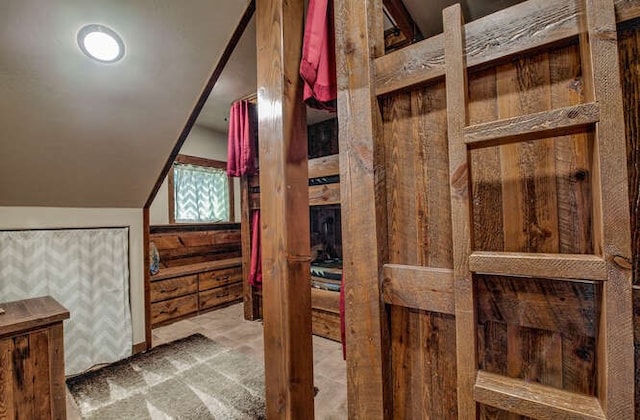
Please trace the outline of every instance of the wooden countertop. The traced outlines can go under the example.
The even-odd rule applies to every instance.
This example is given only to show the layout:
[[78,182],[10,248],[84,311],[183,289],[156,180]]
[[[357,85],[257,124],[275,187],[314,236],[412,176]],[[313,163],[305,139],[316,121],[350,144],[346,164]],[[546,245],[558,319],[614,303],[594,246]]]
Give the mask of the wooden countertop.
[[50,296],[41,297],[10,302],[0,303],[0,308],[6,313],[0,314],[0,337],[34,329],[70,318],[70,312]]

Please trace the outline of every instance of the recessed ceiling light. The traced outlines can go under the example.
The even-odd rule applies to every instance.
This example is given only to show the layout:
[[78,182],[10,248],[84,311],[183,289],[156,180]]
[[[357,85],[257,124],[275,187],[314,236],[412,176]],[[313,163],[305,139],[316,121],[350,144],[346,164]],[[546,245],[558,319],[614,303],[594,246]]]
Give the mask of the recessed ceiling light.
[[84,54],[98,61],[105,63],[112,63],[121,59],[124,55],[124,43],[118,34],[111,29],[103,25],[97,24],[90,24],[81,28],[77,36],[77,41],[80,48]]

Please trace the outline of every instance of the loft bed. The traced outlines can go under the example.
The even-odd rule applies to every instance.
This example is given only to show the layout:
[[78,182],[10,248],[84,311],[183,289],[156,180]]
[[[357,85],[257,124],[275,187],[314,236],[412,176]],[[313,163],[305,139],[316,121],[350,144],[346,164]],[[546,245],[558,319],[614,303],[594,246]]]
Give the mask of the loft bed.
[[[336,341],[340,341],[340,323],[339,296],[342,274],[342,258],[340,204],[339,154],[314,157],[327,151],[337,151],[337,123],[335,119],[309,126],[309,155],[312,156],[308,161],[309,197],[311,248],[310,280],[312,307],[312,333]],[[260,199],[259,176],[243,176],[241,180],[242,200],[241,222],[242,230],[242,247],[245,319],[253,320],[262,318],[262,289],[250,284],[248,279],[251,254],[251,215],[254,210],[260,209]]]

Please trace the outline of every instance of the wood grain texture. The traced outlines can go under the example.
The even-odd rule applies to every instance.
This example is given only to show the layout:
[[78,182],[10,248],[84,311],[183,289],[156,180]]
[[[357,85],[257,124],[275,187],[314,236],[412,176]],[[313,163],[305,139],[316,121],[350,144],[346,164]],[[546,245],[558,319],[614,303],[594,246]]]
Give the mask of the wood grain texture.
[[158,326],[165,322],[177,319],[186,315],[196,313],[198,309],[198,296],[196,293],[184,296],[157,302],[151,303],[151,320],[154,327]]
[[349,417],[366,419],[391,418],[391,389],[388,359],[388,326],[379,288],[379,275],[383,263],[387,261],[386,253],[387,227],[386,223],[385,156],[380,114],[374,91],[374,59],[384,54],[383,24],[381,0],[335,0],[334,5],[338,91],[338,107],[344,263],[348,406]]
[[144,299],[144,308],[145,348],[146,351],[152,347],[152,335],[151,314],[150,305],[151,301],[150,294],[150,212],[149,208],[143,208],[143,263]]
[[151,302],[155,302],[188,294],[198,292],[198,274],[191,275],[152,282],[150,286],[150,298]]
[[569,282],[557,280],[523,279],[506,277],[484,276],[477,280],[478,320],[481,324],[488,321],[563,333],[569,337],[576,335],[595,337],[599,320],[598,314],[599,300],[596,286],[591,282]]
[[[503,230],[502,199],[502,183],[499,148],[476,149],[469,152],[469,158],[471,162],[471,174],[473,198],[473,237],[474,241],[473,249],[488,251],[500,251],[504,249]],[[491,68],[481,71],[477,71],[469,75],[469,124],[479,124],[498,119],[498,113],[496,97],[496,68]]]
[[453,315],[455,307],[453,280],[453,271],[449,269],[442,269],[392,264],[386,264],[383,269],[383,275],[382,292],[385,303],[410,308]]
[[469,257],[469,268],[474,272],[485,274],[568,279],[589,280],[607,280],[607,269],[605,260],[598,256],[577,254],[555,254],[533,253],[475,251]]
[[314,178],[330,176],[339,174],[339,155],[336,154],[334,155],[325,156],[308,160],[308,175],[309,179]]
[[588,125],[596,123],[599,119],[598,105],[594,103],[588,103],[545,111],[469,126],[464,129],[465,143],[472,147],[487,147],[543,137],[552,135],[556,136],[565,132],[575,131]]
[[235,257],[233,258],[229,258],[218,260],[172,267],[162,269],[158,274],[151,276],[151,280],[154,281],[180,276],[184,276],[212,270],[217,270],[241,265],[242,261],[240,257]]
[[473,397],[473,389],[478,363],[477,359],[475,306],[473,288],[473,281],[468,259],[471,252],[472,236],[472,228],[471,191],[467,148],[464,142],[463,130],[467,123],[467,67],[464,54],[464,34],[462,14],[460,4],[443,9],[444,45],[447,103],[447,111],[449,154],[449,179],[451,194],[451,213],[453,241],[453,266],[455,299],[458,415],[464,419],[476,419],[476,404]]
[[309,235],[300,232],[309,232],[308,150],[305,108],[302,98],[302,82],[298,72],[301,56],[304,14],[304,1],[265,0],[257,2],[256,17],[258,115],[260,178],[260,191],[269,192],[261,197],[261,244],[263,279],[263,299],[266,401],[266,415],[270,418],[301,418],[312,416],[314,411],[313,388],[313,368],[311,298],[309,283],[310,241]]
[[594,237],[606,261],[609,278],[603,285],[603,299],[598,348],[598,395],[608,418],[632,418],[634,414],[634,389],[628,385],[634,381],[632,366],[633,362],[632,289],[630,230],[626,165],[620,164],[626,160],[625,130],[617,44],[616,20],[613,2],[606,0],[588,0],[586,4],[586,17],[589,40],[589,57],[583,57],[583,61],[588,60],[593,71],[593,98],[600,104],[601,120],[596,125],[593,159],[596,163],[594,171]]
[[[591,171],[591,144],[593,133],[593,127],[586,131],[562,137],[555,137],[555,152],[556,182],[558,209],[559,253],[588,254],[593,253],[592,228]],[[548,52],[549,61],[550,93],[551,107],[557,108],[575,105],[585,101],[586,79],[590,79],[582,67],[579,52],[579,46],[574,44],[566,47],[553,49]]]
[[[340,314],[330,311],[325,311],[321,309],[313,308],[312,313],[312,331],[314,335],[317,335],[334,341],[341,342],[340,323]],[[334,291],[329,293],[335,293]]]
[[477,401],[495,407],[539,419],[607,419],[597,398],[576,394],[521,380],[509,378],[484,371],[479,371],[474,391]]
[[0,341],[0,418],[11,419],[15,418],[15,412],[13,391],[14,383],[13,385],[14,377],[12,356],[13,350],[13,340],[5,339]]
[[634,284],[640,284],[640,21],[635,20],[618,28],[618,47],[620,55],[620,66],[623,97],[626,138],[628,185],[631,216],[632,251],[633,265],[633,278]]
[[49,296],[6,302],[0,303],[0,307],[4,309],[6,313],[0,316],[0,338],[10,335],[42,327],[62,321],[69,318],[69,311]]
[[309,201],[308,199],[309,206],[325,205],[336,204],[340,204],[340,186],[339,182],[334,184],[328,184],[312,186],[308,187],[308,193]]
[[238,283],[242,278],[242,270],[240,266],[201,273],[198,274],[198,288],[200,291],[222,286],[232,283]]
[[[516,5],[472,22],[465,25],[465,55],[469,68],[486,65],[493,61],[539,48],[545,45],[559,42],[580,34],[580,22],[581,2],[574,0],[562,2],[550,2],[546,0],[533,0]],[[443,77],[445,73],[444,54],[444,44],[442,35],[437,35],[376,59],[376,95],[382,95],[422,83],[428,83]],[[629,20],[640,14],[640,1],[616,0],[619,21]],[[499,48],[488,48],[488,46],[499,46]]]
[[199,294],[198,301],[198,309],[203,310],[216,307],[220,307],[222,305],[238,302],[242,297],[242,286],[240,283],[236,283],[204,291]]

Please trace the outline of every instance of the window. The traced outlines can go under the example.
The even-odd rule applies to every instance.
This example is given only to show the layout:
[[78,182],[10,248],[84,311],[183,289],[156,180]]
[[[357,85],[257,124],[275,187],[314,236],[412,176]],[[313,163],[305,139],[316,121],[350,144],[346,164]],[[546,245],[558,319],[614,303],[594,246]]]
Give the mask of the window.
[[169,215],[170,223],[197,223],[230,222],[233,216],[233,195],[230,189],[231,182],[226,173],[226,163],[192,156],[178,155],[169,174]]

